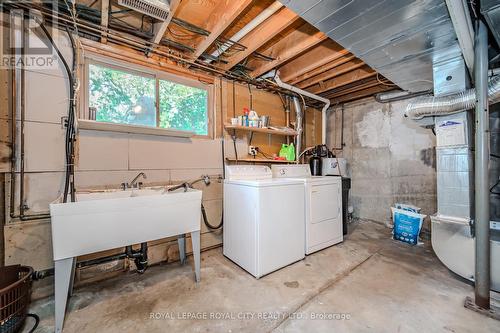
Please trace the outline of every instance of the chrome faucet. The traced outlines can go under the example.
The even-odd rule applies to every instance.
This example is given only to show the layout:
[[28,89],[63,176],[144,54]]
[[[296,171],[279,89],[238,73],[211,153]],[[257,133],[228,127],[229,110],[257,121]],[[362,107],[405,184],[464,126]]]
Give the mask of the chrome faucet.
[[144,172],[140,172],[137,176],[133,178],[133,180],[129,183],[125,183],[125,182],[121,184],[121,188],[124,190],[128,189],[129,188],[138,188],[140,189],[142,185],[142,182],[137,182],[137,180],[141,177],[143,177],[143,179],[147,179],[147,177],[145,173]]

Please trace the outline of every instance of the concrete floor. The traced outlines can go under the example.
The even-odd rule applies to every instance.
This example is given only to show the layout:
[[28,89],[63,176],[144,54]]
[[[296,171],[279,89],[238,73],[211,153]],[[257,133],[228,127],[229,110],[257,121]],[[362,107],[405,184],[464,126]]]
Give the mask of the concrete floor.
[[[414,247],[391,240],[389,228],[370,222],[358,221],[344,243],[316,253],[297,263],[257,280],[224,257],[221,248],[202,253],[202,281],[198,286],[194,283],[191,265],[168,264],[149,268],[145,275],[129,274],[108,281],[77,289],[70,301],[64,331],[73,332],[287,332],[500,332],[500,322],[482,316],[463,307],[464,297],[473,295],[473,288],[449,272],[434,255],[429,244]],[[35,302],[31,310],[42,317],[39,332],[53,332],[53,297]]]

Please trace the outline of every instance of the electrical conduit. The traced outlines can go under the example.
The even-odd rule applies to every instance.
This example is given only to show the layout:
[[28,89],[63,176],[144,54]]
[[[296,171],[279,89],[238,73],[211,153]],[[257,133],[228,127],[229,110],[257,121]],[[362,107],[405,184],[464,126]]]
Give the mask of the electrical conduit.
[[[229,39],[232,42],[238,42],[244,37],[251,31],[270,17],[284,6],[278,0],[264,10],[257,16]],[[211,55],[216,58],[218,57],[231,47],[231,44],[225,44],[218,49],[214,51]],[[207,59],[208,60],[205,61],[209,63],[213,61]]]

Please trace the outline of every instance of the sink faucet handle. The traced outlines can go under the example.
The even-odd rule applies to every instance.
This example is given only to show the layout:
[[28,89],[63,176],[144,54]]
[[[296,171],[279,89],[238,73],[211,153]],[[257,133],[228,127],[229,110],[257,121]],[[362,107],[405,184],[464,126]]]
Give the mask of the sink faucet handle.
[[122,190],[126,191],[125,190],[129,187],[129,184],[124,182],[120,184],[122,185],[121,186]]

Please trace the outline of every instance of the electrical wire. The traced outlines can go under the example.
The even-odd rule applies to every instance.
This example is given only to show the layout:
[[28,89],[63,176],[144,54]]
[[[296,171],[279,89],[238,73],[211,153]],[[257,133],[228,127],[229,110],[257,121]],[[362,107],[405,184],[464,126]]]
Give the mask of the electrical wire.
[[[194,68],[217,76],[243,83],[250,83],[256,86],[260,89],[275,92],[279,91],[292,97],[293,93],[285,89],[280,88],[275,85],[268,85],[259,80],[250,79],[241,75],[237,75],[230,71],[224,71],[207,64],[203,61],[193,61],[185,58],[167,47],[160,47],[160,44],[150,42],[146,42],[142,39],[138,39],[137,36],[130,32],[132,35],[123,34],[119,31],[115,30],[108,31],[108,37],[116,44],[128,47],[137,51],[143,51],[152,47],[155,54],[176,62],[188,64]],[[9,3],[8,9],[15,8],[36,9],[42,13],[46,17],[53,19],[56,26],[64,27],[68,22],[72,22],[67,15],[61,12],[56,15],[51,11],[43,6],[37,5],[30,5],[29,7],[21,3]],[[100,37],[102,33],[100,25],[90,21],[77,19],[77,24],[79,28],[83,30],[80,34],[87,34],[96,37]]]
[[391,81],[389,81],[383,82],[383,81],[379,79],[379,74],[377,71],[376,75],[376,79],[378,82],[379,83],[386,86],[397,86],[396,84],[388,83],[386,83]]
[[210,32],[193,24],[190,23],[175,17],[172,18],[172,23],[191,33],[202,36],[209,36]]
[[251,87],[250,83],[248,83],[249,97],[250,110],[253,110],[253,96]]
[[[70,93],[68,116],[65,139],[66,141],[65,149],[66,153],[66,168],[63,199],[64,204],[68,199],[68,194],[71,194],[71,201],[75,201],[74,168],[74,154],[75,132],[74,121],[75,117],[74,110],[75,85],[73,77],[73,73],[57,45],[43,23],[44,22],[40,22],[40,27],[55,50],[67,73],[68,77]],[[76,64],[76,55],[73,37],[66,26],[66,31],[71,41],[73,53],[73,70],[75,70]]]
[[194,34],[182,32],[183,31],[176,31],[170,27],[167,29],[170,34],[177,39],[182,40],[192,40],[195,36]]
[[497,179],[497,182],[491,187],[490,188],[489,192],[492,194],[496,195],[500,195],[500,192],[496,192],[492,190],[497,187],[500,183],[500,177],[498,181]]

